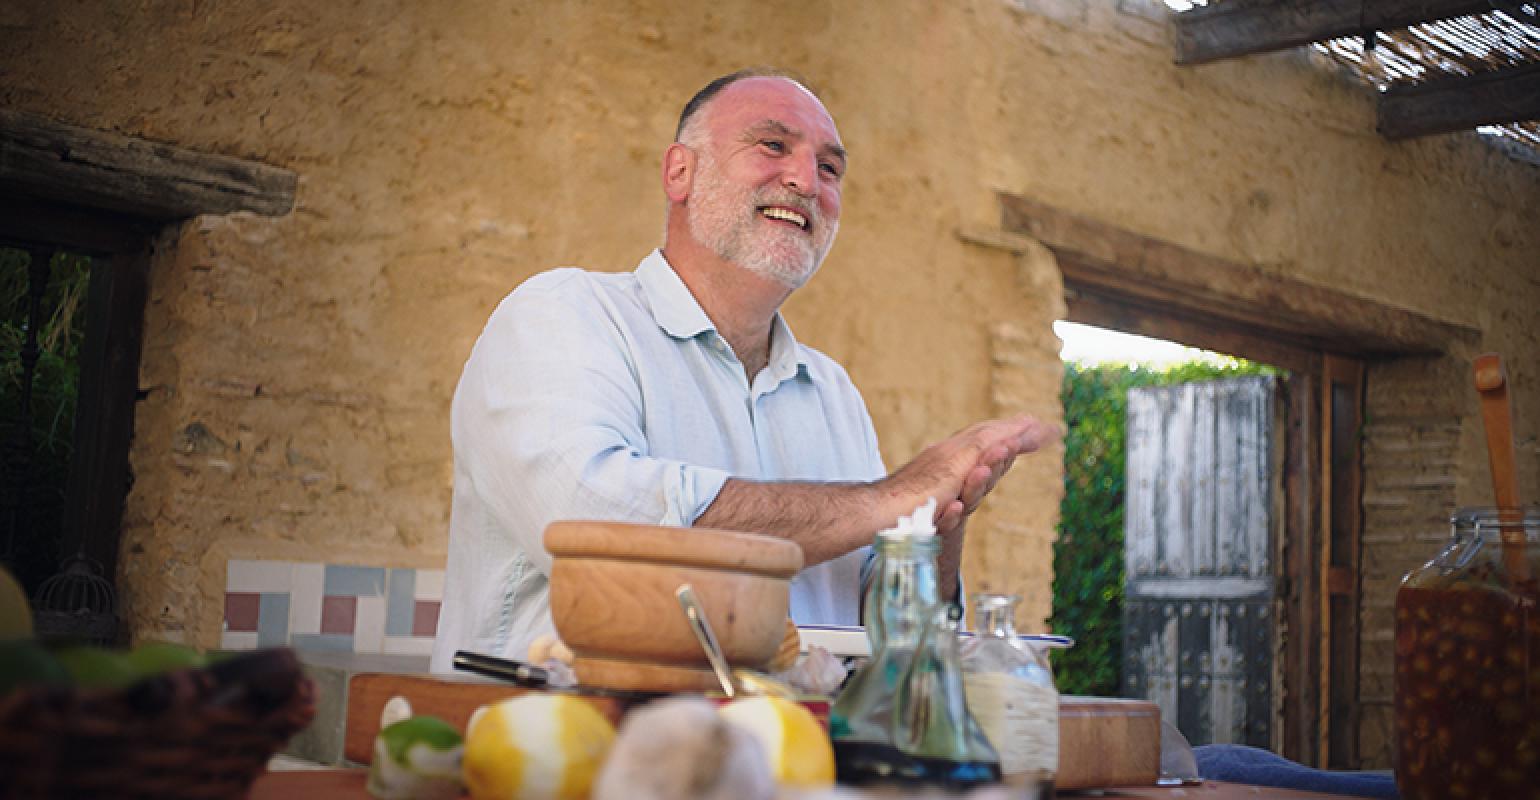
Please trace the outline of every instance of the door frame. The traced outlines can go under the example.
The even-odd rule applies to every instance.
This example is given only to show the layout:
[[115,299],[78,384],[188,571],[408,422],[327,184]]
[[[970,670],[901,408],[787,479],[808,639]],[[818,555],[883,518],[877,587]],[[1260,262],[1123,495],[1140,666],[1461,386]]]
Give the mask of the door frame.
[[129,456],[139,390],[138,375],[152,263],[173,245],[181,223],[199,215],[245,211],[271,216],[286,215],[294,208],[298,174],[279,167],[66,124],[33,114],[0,107],[0,242],[28,249],[59,249],[93,256],[88,326],[81,350],[81,380],[63,534],[65,543],[80,543],[87,556],[102,566],[107,581],[116,584],[123,509],[132,479]]
[[131,481],[128,454],[132,438],[143,327],[154,227],[132,218],[53,204],[39,199],[0,198],[0,244],[39,253],[70,252],[91,257],[92,264],[86,300],[86,329],[79,353],[79,382],[69,474],[66,489],[60,558],[68,558],[77,549],[100,568],[110,583],[116,573],[122,508]]
[[[1301,763],[1320,763],[1321,744],[1331,716],[1324,700],[1332,683],[1333,664],[1326,646],[1328,632],[1322,612],[1326,599],[1326,584],[1321,578],[1323,511],[1329,507],[1329,485],[1322,475],[1322,356],[1244,331],[1219,328],[1184,317],[1179,310],[1146,308],[1066,286],[1067,320],[1172,341],[1265,363],[1288,370],[1279,382],[1282,450],[1274,508],[1274,600],[1276,628],[1272,734],[1272,748]],[[1345,688],[1344,675],[1334,683]]]
[[1276,667],[1274,749],[1298,762],[1325,767],[1357,767],[1359,707],[1357,664],[1362,506],[1361,435],[1366,367],[1375,360],[1440,354],[1479,341],[1479,331],[1363,297],[1191,249],[1017,195],[999,192],[1000,228],[959,230],[961,240],[1025,255],[1050,251],[1062,274],[1068,320],[1184,343],[1284,368],[1284,453],[1280,481],[1282,508],[1275,587],[1280,637]]
[[1276,506],[1282,521],[1275,529],[1275,605],[1278,611],[1281,666],[1275,682],[1274,747],[1295,760],[1331,768],[1356,768],[1359,764],[1359,641],[1360,563],[1362,524],[1362,431],[1367,363],[1366,359],[1297,348],[1250,331],[1207,323],[1195,324],[1178,309],[1147,309],[1066,287],[1067,320],[1175,341],[1288,369],[1280,384],[1283,444]]

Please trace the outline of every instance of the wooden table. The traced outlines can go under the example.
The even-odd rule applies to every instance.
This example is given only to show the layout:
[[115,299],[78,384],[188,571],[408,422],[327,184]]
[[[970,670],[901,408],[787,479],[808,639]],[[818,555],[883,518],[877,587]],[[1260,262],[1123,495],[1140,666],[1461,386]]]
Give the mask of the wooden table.
[[[1160,757],[1160,720],[1158,707],[1147,701],[1112,698],[1075,697],[1066,695],[1059,698],[1060,750],[1058,782],[1061,787],[1080,787],[1116,784],[1140,785],[1154,781],[1158,774]],[[505,683],[490,683],[446,676],[359,673],[349,680],[343,753],[348,762],[362,764],[372,761],[374,742],[380,727],[381,711],[392,697],[406,697],[415,713],[437,716],[462,731],[476,708],[532,690]],[[635,700],[618,699],[612,696],[582,695],[602,714],[616,724]],[[829,711],[828,702],[813,702],[807,706],[825,725]]]
[[[338,769],[282,772],[268,772],[258,779],[249,795],[249,800],[307,800],[311,798],[325,798],[339,800],[371,800],[364,787],[366,774],[363,770]],[[1278,800],[1349,800],[1346,796],[1252,786],[1212,781],[1206,781],[1201,785],[1165,788],[1157,787],[1109,789],[1094,793],[1061,793],[1059,797],[1095,797],[1117,800]]]

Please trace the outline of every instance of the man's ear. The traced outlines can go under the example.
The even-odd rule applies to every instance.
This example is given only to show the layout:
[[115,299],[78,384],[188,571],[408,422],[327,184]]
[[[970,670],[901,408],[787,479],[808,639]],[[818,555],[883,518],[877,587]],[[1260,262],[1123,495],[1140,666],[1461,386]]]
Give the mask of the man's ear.
[[667,198],[674,204],[683,203],[689,195],[692,188],[697,155],[688,147],[680,143],[676,142],[669,145],[664,154],[663,161],[663,184]]

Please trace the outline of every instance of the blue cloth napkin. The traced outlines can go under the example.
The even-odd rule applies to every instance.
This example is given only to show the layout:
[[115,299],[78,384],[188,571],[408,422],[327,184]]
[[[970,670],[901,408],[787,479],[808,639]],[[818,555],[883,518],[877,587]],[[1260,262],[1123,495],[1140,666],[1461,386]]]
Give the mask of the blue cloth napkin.
[[1392,800],[1398,800],[1398,793],[1391,772],[1326,771],[1309,767],[1288,760],[1269,751],[1249,746],[1222,744],[1197,746],[1193,750],[1200,778],[1272,787]]

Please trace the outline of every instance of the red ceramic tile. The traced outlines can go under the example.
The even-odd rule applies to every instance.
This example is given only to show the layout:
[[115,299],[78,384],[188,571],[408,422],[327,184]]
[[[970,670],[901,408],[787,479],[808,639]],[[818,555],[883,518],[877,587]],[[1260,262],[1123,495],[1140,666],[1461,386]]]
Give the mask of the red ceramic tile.
[[355,633],[355,623],[357,604],[357,597],[352,595],[325,595],[322,600],[320,634],[340,634],[351,635]]
[[258,628],[260,605],[260,593],[226,592],[225,597],[225,630],[232,632],[256,632]]
[[432,637],[436,635],[436,629],[441,605],[440,601],[420,601],[415,601],[412,635],[419,636]]

